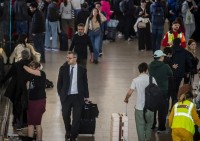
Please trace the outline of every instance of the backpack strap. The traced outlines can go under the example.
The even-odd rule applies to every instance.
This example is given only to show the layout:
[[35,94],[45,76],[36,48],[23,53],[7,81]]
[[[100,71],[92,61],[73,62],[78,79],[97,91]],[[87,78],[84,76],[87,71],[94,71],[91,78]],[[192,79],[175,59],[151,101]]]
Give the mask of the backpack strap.
[[152,76],[149,76],[149,83],[152,84]]

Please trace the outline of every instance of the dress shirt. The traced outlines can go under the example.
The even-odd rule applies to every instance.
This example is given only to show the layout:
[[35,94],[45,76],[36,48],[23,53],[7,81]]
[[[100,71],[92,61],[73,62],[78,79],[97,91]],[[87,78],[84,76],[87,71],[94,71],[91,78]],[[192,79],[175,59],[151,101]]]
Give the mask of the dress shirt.
[[71,72],[72,67],[74,67],[73,70],[73,75],[71,87],[71,91],[70,94],[78,94],[78,90],[77,85],[78,81],[77,83],[77,69],[78,67],[76,63],[74,66],[70,65],[70,71],[68,72]]

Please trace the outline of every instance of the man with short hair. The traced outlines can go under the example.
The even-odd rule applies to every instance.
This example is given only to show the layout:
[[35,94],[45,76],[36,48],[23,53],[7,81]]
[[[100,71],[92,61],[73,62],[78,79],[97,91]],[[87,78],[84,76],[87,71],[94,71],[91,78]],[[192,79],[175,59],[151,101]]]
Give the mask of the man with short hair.
[[183,33],[178,31],[180,26],[180,23],[178,21],[174,21],[172,24],[172,30],[168,31],[165,35],[162,42],[162,46],[165,47],[172,47],[173,43],[173,40],[176,38],[180,38],[181,42],[181,45],[184,49],[186,46],[186,42],[185,37]]
[[87,68],[87,48],[88,46],[91,53],[90,61],[92,62],[93,60],[93,48],[92,43],[88,35],[84,33],[84,24],[80,23],[79,25],[78,23],[77,29],[78,27],[78,31],[74,36],[69,50],[72,51],[73,49],[75,53],[76,52],[78,56],[77,61],[77,63],[81,65],[85,68]]
[[39,11],[38,7],[37,9],[38,5],[36,2],[32,2],[34,3],[31,3],[29,7],[31,12],[33,13],[32,21],[31,25],[32,23],[31,33],[33,36],[33,40],[34,46],[37,52],[39,52],[41,55],[40,63],[41,61],[41,63],[45,63],[45,53],[44,44],[44,40],[45,34],[44,36],[45,30],[45,20],[43,15],[41,11]]
[[[146,113],[145,111],[146,122],[148,123],[145,123],[144,116],[143,112],[144,113],[145,97],[145,89],[149,84],[148,66],[147,63],[143,63],[139,64],[138,68],[140,75],[133,79],[133,80],[130,88],[128,92],[124,101],[126,103],[128,103],[128,100],[134,91],[136,92],[137,97],[136,97],[135,116],[136,128],[138,136],[138,141],[150,141],[151,139],[151,128],[153,123],[154,117],[154,112],[151,111],[147,109]],[[156,82],[154,78],[153,79],[152,83],[156,84]]]
[[[58,0],[52,0],[51,3],[49,3],[47,11],[46,20],[45,29],[46,27],[45,32],[46,30],[45,37],[45,48],[50,49],[57,49],[57,45],[58,29],[59,13],[59,9],[57,5]],[[52,37],[52,44],[51,44],[51,40],[50,37]],[[50,45],[52,46],[51,48]]]
[[[84,102],[89,100],[89,93],[88,86],[87,73],[86,69],[81,66],[77,64],[77,54],[73,52],[69,51],[67,53],[67,62],[66,62],[60,67],[59,72],[57,84],[57,91],[60,98],[61,103],[62,107],[62,113],[66,132],[65,139],[67,141],[70,137],[70,141],[76,141],[78,134],[80,122],[82,109]],[[73,115],[72,125],[71,122],[71,111]]]
[[[166,122],[166,118],[168,111],[169,106],[168,91],[168,79],[170,76],[171,78],[173,74],[171,69],[168,64],[166,64],[162,61],[164,61],[164,56],[167,56],[160,50],[158,50],[154,52],[154,61],[152,61],[149,65],[149,74],[154,77],[158,85],[162,92],[163,96],[163,97],[165,101],[161,107],[159,107],[158,112],[158,121],[159,125],[158,126],[158,133],[163,133],[161,132],[166,131],[166,127],[165,126]],[[154,120],[153,128],[156,128],[156,113],[155,111]]]

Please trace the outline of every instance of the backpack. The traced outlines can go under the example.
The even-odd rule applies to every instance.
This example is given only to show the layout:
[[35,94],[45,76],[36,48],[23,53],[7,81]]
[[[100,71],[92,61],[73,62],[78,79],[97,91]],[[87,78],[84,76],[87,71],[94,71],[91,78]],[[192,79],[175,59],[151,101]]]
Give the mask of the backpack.
[[165,15],[164,8],[162,4],[156,4],[156,2],[153,6],[153,9],[151,14],[152,16],[152,24],[159,25],[163,25],[165,21]]
[[126,12],[126,8],[127,2],[126,0],[122,0],[119,4],[119,6],[120,12],[125,13]]
[[59,17],[59,12],[55,6],[52,6],[48,8],[48,16],[47,17],[50,22],[53,22],[58,21]]
[[152,83],[152,76],[149,76],[149,84],[145,89],[145,105],[143,110],[144,112],[144,118],[146,122],[145,116],[145,112],[147,111],[147,109],[154,112],[155,111],[158,109],[163,102],[163,96],[162,92],[158,86],[156,84]]
[[176,12],[179,14],[181,13],[181,11],[182,5],[185,0],[176,0],[175,7]]

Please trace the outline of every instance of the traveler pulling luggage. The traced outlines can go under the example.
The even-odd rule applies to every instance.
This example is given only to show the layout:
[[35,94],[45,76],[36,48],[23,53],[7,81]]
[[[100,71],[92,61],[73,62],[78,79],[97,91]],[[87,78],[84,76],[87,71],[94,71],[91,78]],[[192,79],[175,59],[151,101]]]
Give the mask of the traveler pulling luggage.
[[111,118],[111,128],[110,137],[110,141],[128,141],[128,124],[127,109],[127,104],[126,106],[126,114],[124,113],[112,113]]
[[67,51],[68,49],[68,37],[66,33],[60,33],[60,38],[59,36],[60,40],[60,50],[63,51]]
[[96,119],[98,116],[99,112],[97,104],[95,104],[90,101],[90,102],[85,103],[85,105],[83,107],[82,115],[79,128],[79,134],[95,134],[96,123]]

